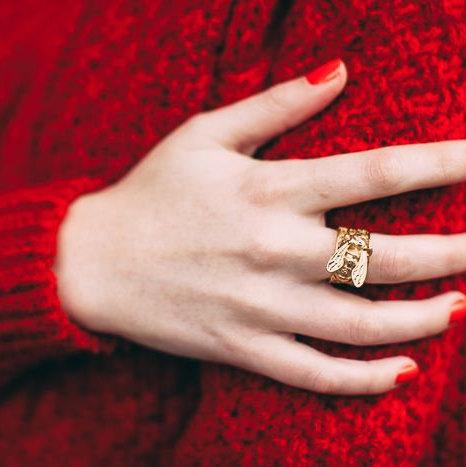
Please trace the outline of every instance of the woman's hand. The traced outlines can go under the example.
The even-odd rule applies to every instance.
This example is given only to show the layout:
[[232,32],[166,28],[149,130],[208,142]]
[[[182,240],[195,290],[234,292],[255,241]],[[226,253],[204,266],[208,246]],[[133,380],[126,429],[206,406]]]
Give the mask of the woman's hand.
[[[466,145],[464,141],[392,147],[311,160],[258,161],[250,157],[261,144],[321,111],[344,89],[347,69],[338,61],[310,75],[280,84],[262,93],[229,106],[195,116],[171,134],[122,180],[103,191],[82,197],[73,204],[60,232],[56,269],[61,299],[71,318],[92,330],[115,334],[164,352],[235,365],[298,387],[324,393],[355,394],[379,393],[395,388],[397,375],[415,362],[404,356],[365,361],[331,357],[295,340],[297,334],[361,346],[409,341],[438,333],[446,329],[451,316],[464,315],[464,295],[454,291],[428,300],[375,302],[333,288],[327,281],[326,263],[334,250],[336,232],[325,226],[324,213],[332,208],[418,189],[456,183],[466,180]],[[420,280],[463,272],[466,268],[466,234],[405,236],[373,235],[368,281],[374,283],[394,283]]]

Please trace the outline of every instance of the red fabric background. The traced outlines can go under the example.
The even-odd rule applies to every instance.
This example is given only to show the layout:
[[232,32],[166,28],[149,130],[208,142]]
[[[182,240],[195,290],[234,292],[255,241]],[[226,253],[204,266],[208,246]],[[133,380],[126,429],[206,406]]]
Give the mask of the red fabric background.
[[[341,55],[349,68],[349,83],[342,97],[326,112],[267,145],[259,155],[266,159],[318,157],[386,145],[465,138],[466,18],[464,0],[296,0],[292,2],[273,0],[227,1],[223,0],[127,1],[13,1],[0,3],[0,169],[1,188],[12,192],[31,185],[47,186],[57,180],[95,177],[107,184],[121,176],[166,134],[192,113],[242,98],[273,83],[299,75],[329,59]],[[402,353],[414,357],[422,371],[417,381],[378,397],[334,397],[292,389],[256,375],[218,365],[203,364],[166,356],[130,345],[117,347],[111,355],[81,352],[64,360],[66,349],[8,380],[0,390],[0,453],[3,465],[79,466],[220,465],[465,465],[466,340],[464,322],[441,335],[402,345],[360,348],[313,340],[313,345],[335,355],[368,359]],[[373,231],[396,234],[466,232],[465,184],[407,194],[329,213],[329,224],[365,225]],[[373,298],[422,298],[455,288],[466,292],[466,275],[393,287],[370,286],[363,292]]]

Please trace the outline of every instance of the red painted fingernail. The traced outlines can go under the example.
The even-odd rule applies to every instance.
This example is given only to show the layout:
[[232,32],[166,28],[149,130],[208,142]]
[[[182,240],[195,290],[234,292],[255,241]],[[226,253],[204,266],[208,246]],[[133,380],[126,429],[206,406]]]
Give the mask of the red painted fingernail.
[[397,384],[406,382],[417,377],[419,373],[419,369],[415,363],[409,363],[404,366],[403,366],[401,370],[397,376],[395,382]]
[[339,73],[339,69],[342,62],[341,59],[334,59],[315,69],[306,75],[307,80],[314,85],[326,82],[331,80],[335,78]]
[[449,323],[462,319],[466,317],[466,299],[462,299],[454,304],[451,310],[450,318],[449,319]]

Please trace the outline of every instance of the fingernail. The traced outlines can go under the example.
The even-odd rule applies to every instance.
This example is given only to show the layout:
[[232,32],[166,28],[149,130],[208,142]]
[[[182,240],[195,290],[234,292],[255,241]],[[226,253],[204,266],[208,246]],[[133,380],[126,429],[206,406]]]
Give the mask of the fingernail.
[[417,377],[419,373],[419,369],[417,365],[414,363],[407,363],[407,364],[403,366],[401,370],[397,376],[395,382],[397,384],[406,382],[413,379]]
[[466,299],[462,299],[454,304],[451,310],[450,318],[449,319],[449,323],[462,319],[466,317]]
[[342,60],[338,58],[330,61],[319,67],[315,69],[306,75],[306,79],[312,84],[314,85],[326,82],[331,80],[338,76],[340,67]]

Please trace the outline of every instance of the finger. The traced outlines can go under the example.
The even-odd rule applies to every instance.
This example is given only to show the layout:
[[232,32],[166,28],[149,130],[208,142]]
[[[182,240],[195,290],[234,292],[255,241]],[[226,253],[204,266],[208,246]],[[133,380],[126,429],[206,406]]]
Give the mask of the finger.
[[466,234],[440,235],[411,235],[395,236],[375,234],[370,236],[373,253],[370,259],[370,266],[368,272],[368,282],[377,283],[396,283],[432,279],[450,275],[460,274],[466,271]]
[[415,362],[407,357],[399,356],[367,361],[361,361],[329,356],[306,345],[284,337],[285,336],[271,334],[262,336],[251,341],[246,347],[247,361],[240,366],[252,371],[264,375],[273,379],[292,386],[320,393],[330,394],[351,395],[376,394],[383,393],[396,387],[397,376],[406,371],[406,367],[417,368]]
[[300,211],[305,212],[325,211],[329,209],[410,191],[453,184],[466,181],[466,140],[453,140],[441,142],[387,147],[373,150],[334,156],[313,160],[287,160],[262,163],[273,168],[275,189]]
[[[370,244],[373,252],[369,260],[367,282],[374,283],[398,283],[431,279],[462,273],[466,271],[466,233],[447,235],[394,235],[372,234]],[[257,227],[255,235],[256,240],[249,245],[250,261],[263,270],[280,270],[287,271],[304,281],[325,280],[330,276],[326,269],[326,264],[335,251],[336,231],[329,228],[324,228],[309,216],[296,215],[284,216],[279,222],[269,223],[263,228]]]
[[[389,284],[424,280],[464,273],[466,269],[466,233],[446,235],[393,235],[371,234],[370,245],[373,251],[369,260],[367,282]],[[316,270],[316,263],[321,265],[318,277],[314,277],[321,280],[330,276],[325,267],[335,248],[336,232],[332,229],[325,229],[327,234],[318,236],[322,248],[316,252],[315,245],[308,239],[309,260],[312,264],[312,270]],[[304,251],[301,256],[306,257]]]
[[454,312],[466,297],[461,292],[450,292],[428,299],[405,301],[380,301],[374,302],[353,294],[337,289],[326,284],[321,284],[317,287],[302,286],[287,294],[287,303],[281,302],[271,306],[266,326],[277,331],[301,334],[320,339],[360,346],[366,346],[405,342],[435,335],[447,329]]
[[306,76],[278,84],[258,94],[219,109],[201,114],[192,121],[187,127],[189,133],[193,130],[203,133],[206,138],[212,139],[226,147],[247,154],[253,154],[256,149],[270,139],[299,124],[320,111],[330,104],[342,90],[346,82],[347,75],[345,66],[341,60],[334,60]]

